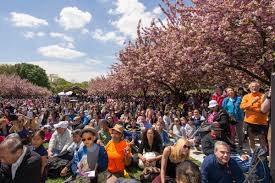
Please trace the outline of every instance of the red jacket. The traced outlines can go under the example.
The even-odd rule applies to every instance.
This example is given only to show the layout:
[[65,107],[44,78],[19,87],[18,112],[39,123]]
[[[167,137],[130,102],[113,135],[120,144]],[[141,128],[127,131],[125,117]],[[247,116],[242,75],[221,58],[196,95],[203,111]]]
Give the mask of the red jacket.
[[219,95],[216,93],[214,93],[213,97],[212,95],[212,100],[216,100],[219,105],[222,106],[222,103],[225,97],[226,96],[220,95]]

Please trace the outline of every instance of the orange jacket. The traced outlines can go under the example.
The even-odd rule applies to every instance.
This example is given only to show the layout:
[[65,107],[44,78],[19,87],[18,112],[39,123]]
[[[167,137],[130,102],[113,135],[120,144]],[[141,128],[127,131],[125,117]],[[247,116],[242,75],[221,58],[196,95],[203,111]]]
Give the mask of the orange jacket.
[[[245,117],[244,121],[248,123],[259,125],[267,125],[267,114],[262,113],[261,110],[261,103],[262,105],[264,95],[262,93],[256,92],[258,93],[250,93],[244,96],[240,105],[240,108],[244,110],[245,112]],[[253,105],[252,103],[253,99],[257,96],[261,98],[256,102]]]

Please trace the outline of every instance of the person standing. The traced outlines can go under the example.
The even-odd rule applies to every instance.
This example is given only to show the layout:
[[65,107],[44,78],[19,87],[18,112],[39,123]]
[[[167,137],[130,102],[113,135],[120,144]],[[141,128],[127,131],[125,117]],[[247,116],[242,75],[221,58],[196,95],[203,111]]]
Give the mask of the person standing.
[[268,127],[267,114],[263,113],[261,110],[261,106],[263,102],[263,98],[264,96],[263,94],[259,92],[260,87],[259,83],[254,81],[249,84],[250,93],[244,96],[241,103],[240,108],[244,110],[245,112],[245,117],[244,121],[246,122],[248,126],[248,131],[249,143],[252,153],[255,147],[255,137],[258,137],[260,141],[260,145],[266,149],[267,149],[267,131]]
[[230,124],[231,140],[233,142],[235,142],[235,131],[238,137],[238,144],[240,149],[244,148],[243,147],[244,134],[243,127],[244,112],[240,109],[240,105],[242,100],[241,97],[236,95],[236,93],[233,88],[227,88],[226,91],[228,97],[227,97],[223,100],[222,107],[226,110],[229,115],[230,120],[236,122],[236,124]]

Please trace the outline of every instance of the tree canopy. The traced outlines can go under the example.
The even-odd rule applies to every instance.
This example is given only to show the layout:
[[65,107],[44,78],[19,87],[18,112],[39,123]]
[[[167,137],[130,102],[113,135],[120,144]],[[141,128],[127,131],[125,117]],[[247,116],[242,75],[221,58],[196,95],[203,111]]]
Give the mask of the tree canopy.
[[186,91],[197,88],[205,88],[220,83],[226,86],[239,86],[246,84],[252,80],[257,80],[266,85],[270,85],[270,77],[274,64],[273,60],[274,46],[274,2],[271,0],[262,0],[258,1],[250,0],[245,1],[233,0],[224,1],[222,0],[199,0],[193,1],[195,6],[186,6],[183,0],[171,1],[167,0],[163,0],[165,6],[161,8],[167,19],[167,24],[160,21],[153,20],[150,27],[137,27],[137,40],[128,43],[119,53],[118,58],[119,62],[113,65],[110,74],[106,77],[99,78],[91,80],[89,94],[109,91],[110,93],[127,91],[129,93],[140,91],[144,92],[157,90],[168,91],[176,96],[180,95]]
[[32,96],[39,97],[46,97],[51,95],[51,92],[46,88],[37,86],[32,84],[32,83],[25,79],[21,79],[19,76],[15,75],[10,75],[0,74],[0,81],[1,85],[0,96],[9,97],[11,96],[16,97],[28,97]]
[[32,83],[38,86],[45,87],[49,88],[50,86],[48,77],[44,69],[43,69],[37,65],[25,63],[20,63],[18,64],[12,65],[4,64],[0,65],[0,74],[5,74],[9,75],[13,74],[17,75],[22,79],[26,79]]

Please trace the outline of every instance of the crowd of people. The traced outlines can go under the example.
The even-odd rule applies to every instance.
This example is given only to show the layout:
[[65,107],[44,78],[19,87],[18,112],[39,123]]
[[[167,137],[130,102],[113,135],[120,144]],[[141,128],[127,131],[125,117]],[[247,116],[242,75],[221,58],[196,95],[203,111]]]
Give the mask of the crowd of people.
[[[103,96],[81,101],[67,101],[61,100],[57,102],[50,99],[2,99],[0,103],[0,183],[33,183],[46,182],[47,177],[64,177],[64,182],[105,182],[109,183],[120,182],[143,182],[164,183],[168,182],[187,183],[242,183],[246,179],[244,175],[252,168],[251,160],[257,143],[268,154],[271,148],[269,126],[269,116],[271,91],[260,91],[260,83],[251,81],[247,94],[243,88],[236,89],[229,87],[225,89],[220,85],[215,86],[215,91],[212,95],[210,92],[190,94],[182,102],[175,104],[169,96],[163,97],[152,96],[147,98],[131,97],[115,99],[110,97]],[[201,167],[195,164],[190,156],[191,150],[201,152],[205,155]],[[137,167],[141,170],[140,180],[133,179],[128,170]],[[244,148],[247,141],[249,142],[249,149]]]

